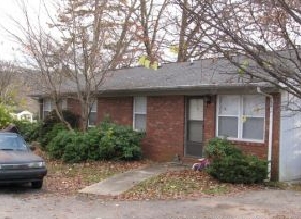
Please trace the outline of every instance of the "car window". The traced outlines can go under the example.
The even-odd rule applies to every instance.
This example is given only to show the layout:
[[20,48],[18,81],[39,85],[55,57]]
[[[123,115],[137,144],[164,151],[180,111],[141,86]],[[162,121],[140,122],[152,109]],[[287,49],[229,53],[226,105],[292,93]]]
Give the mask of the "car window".
[[27,150],[27,148],[25,142],[21,137],[13,135],[0,135],[0,150]]

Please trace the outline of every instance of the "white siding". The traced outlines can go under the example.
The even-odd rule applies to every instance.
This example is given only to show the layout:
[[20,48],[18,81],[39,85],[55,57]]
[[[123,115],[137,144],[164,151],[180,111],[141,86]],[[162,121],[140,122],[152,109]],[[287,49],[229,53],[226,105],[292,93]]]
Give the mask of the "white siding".
[[[301,179],[301,112],[294,113],[287,109],[286,105],[291,96],[288,96],[287,92],[281,92],[281,99],[282,105],[281,109],[280,130],[280,149],[279,154],[280,158],[279,167],[279,181],[290,181],[297,180]],[[301,105],[301,100],[296,98],[292,101],[296,104]]]

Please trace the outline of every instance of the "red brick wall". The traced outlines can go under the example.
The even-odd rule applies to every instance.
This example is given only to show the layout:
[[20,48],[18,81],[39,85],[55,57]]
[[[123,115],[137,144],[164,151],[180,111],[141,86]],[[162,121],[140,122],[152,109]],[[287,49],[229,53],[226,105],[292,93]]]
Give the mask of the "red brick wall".
[[[158,161],[171,161],[177,153],[180,157],[184,157],[185,113],[185,96],[164,96],[150,97],[147,98],[147,119],[146,136],[142,143],[143,156]],[[133,97],[115,97],[113,98],[102,98],[98,99],[98,116],[97,121],[100,122],[104,119],[105,115],[109,115],[112,121],[119,124],[132,126],[133,122]],[[279,152],[279,148],[280,98],[280,94],[274,92],[273,132],[272,161],[272,180],[278,180]],[[259,156],[261,158],[267,158],[268,154],[269,126],[269,114],[270,109],[269,98],[266,98],[265,129],[264,143],[258,143],[242,141],[232,141],[233,143],[242,148],[245,152]],[[214,95],[209,102],[204,98],[204,146],[206,146],[207,142],[216,135],[216,98]],[[80,106],[76,100],[68,99],[68,108],[79,115],[80,112]]]
[[184,132],[185,110],[184,112],[185,103],[184,96],[161,96],[159,97],[147,97],[147,118],[146,137],[143,142],[143,154],[148,158],[153,159],[157,161],[171,161],[177,153],[181,157],[183,157],[184,151]]
[[[185,101],[184,96],[166,96],[164,97],[147,97],[147,125],[146,130],[147,134],[145,138],[142,142],[142,151],[144,157],[158,161],[171,161],[177,153],[180,157],[184,157],[184,138],[185,116]],[[119,124],[132,126],[133,122],[133,97],[110,97],[106,98],[98,98],[98,109],[97,123],[103,121],[106,115],[109,115],[112,122]],[[69,98],[68,103],[68,109],[79,115],[81,111],[78,101]]]
[[[99,123],[104,120],[105,116],[108,115],[112,122],[119,124],[132,126],[133,105],[133,101],[132,97],[122,97],[118,98],[114,97],[115,98],[99,98],[98,101],[97,112],[98,112],[96,120],[97,122],[95,123]],[[74,99],[68,99],[68,110],[69,110],[78,115],[81,116],[81,107],[79,101]],[[82,126],[82,122],[80,119],[80,124],[78,125]]]
[[111,121],[118,124],[132,126],[133,122],[133,98],[131,97],[109,97],[107,98],[99,98],[98,101],[98,114],[97,123],[98,123],[104,120],[107,115],[108,115]]
[[217,97],[213,96],[210,98],[210,102],[209,100],[205,98],[204,101],[204,113],[203,120],[204,118],[203,136],[203,145],[205,146],[208,142],[210,139],[215,137],[215,129],[216,117],[215,119],[216,113],[216,98]]

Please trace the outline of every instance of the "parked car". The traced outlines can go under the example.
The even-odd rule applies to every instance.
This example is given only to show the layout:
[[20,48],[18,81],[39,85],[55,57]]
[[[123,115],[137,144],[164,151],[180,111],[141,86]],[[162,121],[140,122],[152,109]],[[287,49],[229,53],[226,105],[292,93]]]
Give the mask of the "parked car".
[[43,184],[43,179],[47,172],[44,160],[40,157],[34,154],[26,143],[23,137],[17,133],[7,132],[0,132],[0,184],[23,183],[31,183],[32,188],[40,189]]

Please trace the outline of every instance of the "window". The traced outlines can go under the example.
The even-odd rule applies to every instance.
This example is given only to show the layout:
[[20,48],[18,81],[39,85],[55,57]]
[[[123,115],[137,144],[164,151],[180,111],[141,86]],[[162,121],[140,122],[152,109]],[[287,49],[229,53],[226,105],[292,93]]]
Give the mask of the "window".
[[65,98],[61,100],[61,109],[63,110],[67,110],[68,108],[68,99]]
[[52,110],[52,100],[50,99],[44,99],[43,102],[43,119],[45,119],[45,118]]
[[187,122],[187,137],[189,141],[198,142],[202,142],[203,138],[202,134],[203,132],[203,99],[189,99],[188,104],[189,104],[189,108]]
[[265,106],[265,97],[257,95],[245,95],[241,96],[235,95],[223,95],[218,97],[217,112],[217,136],[225,136],[233,139],[254,140],[258,140],[262,141],[264,138],[264,128]]
[[133,126],[134,130],[139,131],[146,131],[146,123],[147,105],[147,98],[145,97],[135,97],[134,100],[134,105],[133,122]]
[[97,108],[97,101],[95,101],[97,100],[93,101],[91,108],[91,109],[88,120],[88,126],[95,126],[96,124]]
[[[43,102],[43,118],[45,118],[54,108],[54,102],[49,98],[45,98]],[[63,99],[61,99],[60,102],[59,101],[62,110],[66,110],[68,109],[67,106],[67,99],[65,98]]]

